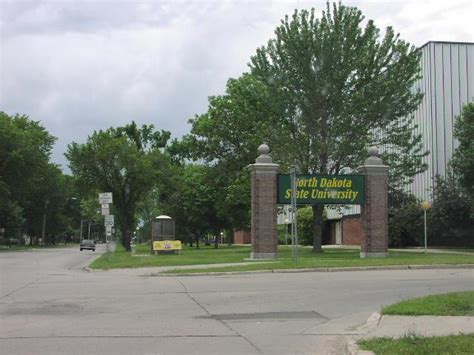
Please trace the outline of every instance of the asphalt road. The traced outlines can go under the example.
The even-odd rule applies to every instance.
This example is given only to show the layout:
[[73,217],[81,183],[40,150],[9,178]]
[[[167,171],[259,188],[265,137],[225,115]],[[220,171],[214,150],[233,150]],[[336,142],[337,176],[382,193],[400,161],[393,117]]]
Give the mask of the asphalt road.
[[272,273],[218,276],[149,277],[144,269],[89,272],[81,269],[100,253],[69,248],[9,253],[0,253],[0,354],[265,354],[339,354],[343,352],[346,336],[357,332],[357,327],[365,322],[371,313],[383,306],[405,298],[452,291],[474,289],[474,269],[334,272]]

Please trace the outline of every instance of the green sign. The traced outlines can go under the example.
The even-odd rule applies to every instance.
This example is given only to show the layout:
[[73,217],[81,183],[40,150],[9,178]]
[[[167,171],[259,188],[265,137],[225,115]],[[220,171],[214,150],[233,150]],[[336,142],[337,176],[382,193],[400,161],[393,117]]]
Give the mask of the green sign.
[[[298,174],[296,177],[296,203],[302,205],[327,204],[363,204],[365,200],[365,176],[361,175],[302,175]],[[291,204],[291,180],[289,174],[278,174],[278,204]]]

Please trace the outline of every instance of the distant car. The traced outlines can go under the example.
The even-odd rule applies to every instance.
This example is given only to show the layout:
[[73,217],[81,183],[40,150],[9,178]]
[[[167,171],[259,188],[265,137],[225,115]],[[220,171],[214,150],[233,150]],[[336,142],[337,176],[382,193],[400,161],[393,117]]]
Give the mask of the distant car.
[[87,249],[91,250],[95,252],[95,244],[94,240],[91,240],[85,239],[81,241],[80,246],[80,251]]

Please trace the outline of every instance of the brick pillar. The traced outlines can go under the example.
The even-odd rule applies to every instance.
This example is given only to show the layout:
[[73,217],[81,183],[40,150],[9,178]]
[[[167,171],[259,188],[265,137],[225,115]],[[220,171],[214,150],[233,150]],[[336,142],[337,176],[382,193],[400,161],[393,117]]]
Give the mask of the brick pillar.
[[278,240],[277,231],[277,174],[279,165],[274,163],[269,153],[271,149],[265,144],[261,144],[258,149],[259,156],[254,164],[248,165],[251,172],[251,235],[252,251],[250,257],[252,259],[274,259],[277,255]]
[[361,217],[364,234],[362,239],[360,257],[363,258],[384,257],[388,256],[388,166],[384,165],[382,160],[378,156],[379,150],[375,147],[371,147],[368,151],[369,156],[365,161],[363,166],[359,167],[359,172],[365,174],[365,204],[361,206]]

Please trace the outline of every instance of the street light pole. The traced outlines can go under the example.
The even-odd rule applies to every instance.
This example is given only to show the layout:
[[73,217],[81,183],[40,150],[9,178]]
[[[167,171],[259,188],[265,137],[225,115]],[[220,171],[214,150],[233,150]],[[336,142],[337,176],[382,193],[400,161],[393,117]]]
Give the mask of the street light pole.
[[81,216],[80,225],[80,242],[82,242],[83,236],[83,220]]
[[42,239],[43,245],[45,242],[45,238],[46,224],[47,214],[46,216],[47,210],[47,208],[49,203],[49,199],[46,199],[45,204],[43,216],[42,234]]

